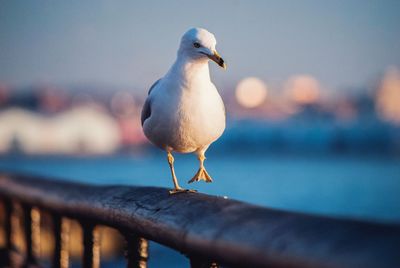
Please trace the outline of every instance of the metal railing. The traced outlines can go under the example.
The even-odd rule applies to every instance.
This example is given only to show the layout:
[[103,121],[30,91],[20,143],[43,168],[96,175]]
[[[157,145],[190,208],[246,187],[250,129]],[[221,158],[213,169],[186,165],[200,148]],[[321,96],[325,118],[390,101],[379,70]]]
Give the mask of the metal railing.
[[127,242],[127,267],[146,267],[148,256],[148,240],[154,241],[180,252],[189,258],[191,267],[262,267],[400,267],[400,225],[393,225],[320,217],[297,213],[292,213],[265,208],[219,197],[196,193],[169,195],[167,189],[151,187],[111,186],[96,186],[20,175],[4,174],[0,176],[0,198],[5,208],[6,260],[12,268],[14,247],[12,236],[15,231],[13,224],[13,210],[17,202],[22,206],[24,213],[24,234],[26,246],[24,266],[39,265],[37,257],[38,237],[40,230],[40,214],[46,211],[52,215],[55,246],[52,263],[52,267],[68,267],[68,226],[63,219],[78,219],[83,229],[83,267],[100,267],[99,241],[95,226],[104,225],[120,230]]

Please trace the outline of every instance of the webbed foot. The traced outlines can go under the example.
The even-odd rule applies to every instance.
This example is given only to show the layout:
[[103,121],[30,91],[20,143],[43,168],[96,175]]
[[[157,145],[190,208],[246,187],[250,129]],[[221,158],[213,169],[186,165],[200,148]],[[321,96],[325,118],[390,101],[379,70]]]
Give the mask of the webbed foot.
[[211,177],[208,173],[205,168],[201,167],[199,169],[192,179],[189,181],[187,182],[190,183],[196,182],[202,180],[203,180],[208,183],[209,183],[213,181]]

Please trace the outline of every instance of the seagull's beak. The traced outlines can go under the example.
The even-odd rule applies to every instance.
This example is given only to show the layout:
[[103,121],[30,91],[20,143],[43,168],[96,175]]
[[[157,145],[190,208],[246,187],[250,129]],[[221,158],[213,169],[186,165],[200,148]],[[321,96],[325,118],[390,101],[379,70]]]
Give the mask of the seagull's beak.
[[218,53],[218,52],[214,50],[213,53],[214,54],[208,55],[209,58],[215,62],[221,67],[224,69],[226,69],[226,64],[222,58]]

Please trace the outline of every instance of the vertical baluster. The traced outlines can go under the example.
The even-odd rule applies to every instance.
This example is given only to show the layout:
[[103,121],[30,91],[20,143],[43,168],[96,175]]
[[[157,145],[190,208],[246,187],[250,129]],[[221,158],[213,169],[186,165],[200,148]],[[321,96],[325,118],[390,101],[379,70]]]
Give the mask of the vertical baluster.
[[83,233],[83,244],[84,248],[83,259],[83,267],[86,268],[96,268],[100,267],[100,245],[99,232],[95,225],[88,223],[82,223]]
[[137,236],[131,235],[125,235],[126,242],[127,242],[126,246],[126,250],[127,266],[129,268],[145,268],[147,267],[148,253],[148,246],[149,248],[148,241],[145,239]]
[[21,267],[23,263],[23,259],[20,257],[22,256],[17,245],[17,239],[20,232],[20,223],[17,212],[16,208],[16,204],[11,200],[6,200],[5,204],[6,218],[6,222],[5,226],[6,236],[7,259],[6,261],[11,268],[17,267]]
[[23,206],[24,218],[24,230],[26,245],[26,251],[25,266],[27,267],[30,265],[37,265],[37,261],[39,256],[40,238],[40,215],[38,210],[29,206]]
[[70,224],[69,220],[58,215],[53,215],[53,226],[54,224],[53,230],[55,241],[55,247],[53,257],[53,268],[68,268],[69,264],[69,252],[68,248],[69,246],[69,242]]
[[5,200],[4,202],[5,216],[5,225],[6,243],[7,255],[6,266],[9,267],[13,267],[12,260],[12,253],[15,249],[12,238],[14,236],[12,235],[13,229],[13,218],[12,220],[13,214],[13,210],[12,201],[10,200]]
[[36,258],[37,262],[39,260],[41,252],[41,228],[40,230],[41,224],[41,217],[40,210],[37,208],[32,208],[31,212],[32,230],[32,250],[33,254]]
[[218,264],[212,261],[207,260],[203,258],[197,257],[192,257],[194,256],[190,257],[190,267],[193,268],[217,268],[219,267]]

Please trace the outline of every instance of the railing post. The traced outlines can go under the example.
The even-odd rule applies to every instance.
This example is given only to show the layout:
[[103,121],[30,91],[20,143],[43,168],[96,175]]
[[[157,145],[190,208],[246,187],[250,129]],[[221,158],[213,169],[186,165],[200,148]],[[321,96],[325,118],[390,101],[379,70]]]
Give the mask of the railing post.
[[198,257],[190,256],[190,267],[193,268],[217,268],[219,267],[218,264],[212,261],[207,260],[203,258]]
[[5,214],[6,222],[5,220],[6,243],[7,255],[6,259],[7,267],[12,267],[10,268],[19,267],[22,265],[22,261],[19,256],[21,256],[16,244],[17,233],[19,232],[19,220],[15,210],[15,206],[14,202],[10,199],[6,199],[4,203],[5,210]]
[[149,245],[147,240],[143,238],[134,235],[128,234],[129,235],[124,235],[126,240],[126,244],[125,255],[127,259],[127,267],[130,268],[146,268],[147,266],[148,254],[148,249]]
[[99,268],[100,266],[100,244],[99,233],[98,229],[94,224],[82,222],[81,225],[83,229],[83,251],[84,249],[83,258],[83,267],[86,268]]
[[13,225],[12,215],[13,213],[12,201],[7,199],[5,201],[4,199],[5,219],[5,224],[6,246],[7,254],[6,258],[5,263],[7,267],[13,267],[12,262],[12,253],[15,249],[12,239]]
[[68,248],[69,244],[69,240],[70,224],[69,219],[63,218],[59,215],[53,215],[53,232],[55,240],[55,247],[53,257],[53,266],[51,267],[58,268],[68,268],[69,264],[69,250]]
[[28,267],[31,265],[37,265],[40,249],[40,213],[37,209],[30,206],[23,206],[24,216],[24,229],[26,245],[26,254],[24,266]]

